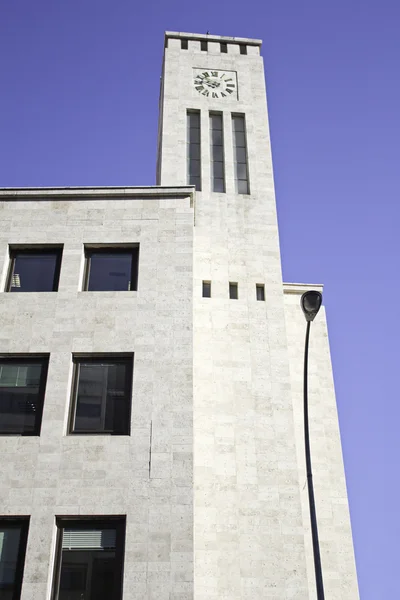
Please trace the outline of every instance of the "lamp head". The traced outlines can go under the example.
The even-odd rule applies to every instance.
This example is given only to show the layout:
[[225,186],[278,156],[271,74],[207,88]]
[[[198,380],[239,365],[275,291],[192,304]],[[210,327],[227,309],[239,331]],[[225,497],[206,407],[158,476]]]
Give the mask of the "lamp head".
[[319,310],[321,306],[322,302],[322,295],[319,291],[311,290],[303,294],[300,301],[302,310],[305,316],[307,322],[313,321]]

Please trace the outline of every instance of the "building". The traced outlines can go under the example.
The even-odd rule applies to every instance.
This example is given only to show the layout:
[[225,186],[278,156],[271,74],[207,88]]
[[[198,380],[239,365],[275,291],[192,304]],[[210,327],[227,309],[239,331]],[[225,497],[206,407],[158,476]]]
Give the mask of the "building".
[[[305,323],[298,304],[302,292],[317,286],[282,283],[264,76],[259,40],[166,32],[160,103],[157,187],[0,189],[1,324],[0,331],[0,442],[1,457],[0,504],[0,597],[5,600],[306,600],[316,598],[302,436],[302,372]],[[313,326],[310,353],[310,417],[316,499],[326,598],[333,600],[357,600],[358,590],[325,315],[321,310]]]

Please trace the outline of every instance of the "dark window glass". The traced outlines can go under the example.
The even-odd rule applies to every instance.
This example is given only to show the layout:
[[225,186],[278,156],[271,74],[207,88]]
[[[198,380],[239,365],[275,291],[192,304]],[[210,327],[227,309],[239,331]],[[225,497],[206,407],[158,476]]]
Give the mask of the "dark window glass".
[[0,519],[0,600],[19,600],[20,596],[24,567],[27,536],[29,523],[29,518],[19,519],[8,519]]
[[24,358],[18,357],[2,357],[0,361],[0,434],[40,435],[40,431],[48,364],[48,357],[30,357]]
[[233,144],[234,146],[235,180],[236,192],[239,194],[249,194],[249,180],[248,175],[247,152],[245,126],[245,120],[243,115],[232,115]]
[[238,284],[234,282],[230,282],[229,285],[229,293],[230,299],[238,299]]
[[59,600],[122,600],[122,570],[124,549],[125,519],[102,520],[96,521],[87,519],[79,521],[58,521],[59,537],[55,588],[53,598]]
[[207,51],[208,49],[208,45],[207,41],[201,41],[201,51]]
[[256,287],[256,296],[258,301],[264,301],[265,299],[265,288],[263,284],[257,284]]
[[218,192],[222,193],[226,191],[225,190],[224,179],[220,178],[214,178],[213,182],[214,186],[214,192]]
[[221,53],[227,53],[227,43],[222,42],[221,41],[220,46]]
[[106,433],[124,435],[128,435],[130,430],[131,395],[132,383],[132,358],[96,358],[90,359],[74,359],[75,364],[74,411],[71,432],[76,433]]
[[210,298],[211,296],[211,282],[207,281],[203,281],[203,288],[202,293],[203,297]]
[[245,55],[247,54],[247,49],[246,45],[242,44],[239,45],[240,49],[240,54]]
[[187,177],[188,185],[194,185],[197,190],[201,191],[201,152],[200,129],[200,111],[187,111]]
[[137,290],[138,261],[139,255],[139,248],[86,248],[86,284],[85,289],[88,291],[124,291]]
[[11,292],[50,292],[58,290],[59,275],[61,262],[62,249],[47,249],[43,248],[38,250],[26,249],[10,249],[10,255],[11,261],[9,278],[7,290]]
[[188,48],[188,40],[186,39],[182,39],[181,42],[181,49],[187,50]]
[[198,178],[200,175],[201,169],[200,160],[190,160],[188,167],[189,167],[189,174],[191,179],[194,177]]
[[221,113],[210,113],[209,119],[210,129],[210,138],[211,178],[211,188],[213,192],[225,192],[224,154],[223,133],[223,122]]

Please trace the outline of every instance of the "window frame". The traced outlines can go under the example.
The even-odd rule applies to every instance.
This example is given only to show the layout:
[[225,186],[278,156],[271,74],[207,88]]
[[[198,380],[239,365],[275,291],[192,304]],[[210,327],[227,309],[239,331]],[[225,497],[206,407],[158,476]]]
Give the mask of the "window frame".
[[[265,284],[256,284],[256,300],[259,301],[265,301]],[[261,290],[262,294],[262,298],[259,298],[258,295],[258,290]]]
[[[123,291],[130,292],[138,290],[139,255],[139,244],[134,244],[130,245],[100,245],[96,246],[92,245],[84,245],[84,256],[85,260],[83,282],[82,291],[87,292],[99,293],[104,292],[119,292]],[[90,279],[91,263],[92,255],[95,254],[111,254],[109,253],[122,254],[132,253],[131,278],[131,290],[89,290],[88,288]],[[133,281],[135,286],[132,288]]]
[[40,436],[41,430],[45,396],[47,381],[49,362],[50,354],[39,354],[35,355],[31,354],[25,355],[0,354],[0,365],[5,362],[13,364],[22,362],[25,364],[42,362],[42,368],[40,378],[38,397],[39,398],[37,415],[36,416],[34,430],[31,432],[11,432],[13,431],[2,432],[0,423],[0,437],[3,436],[17,435],[22,436]]
[[[250,195],[251,193],[250,179],[249,166],[248,145],[247,126],[246,115],[243,113],[232,112],[231,117],[232,135],[234,167],[234,173],[235,193],[239,195]],[[246,178],[239,178],[239,165],[245,165],[246,171]],[[244,155],[245,160],[238,162],[238,149],[241,149]],[[236,119],[240,119],[243,124],[243,130],[236,129]],[[246,191],[240,191],[241,182],[246,182]],[[236,145],[240,138],[240,134],[243,134],[243,145]]]
[[31,245],[27,246],[11,245],[9,247],[9,265],[6,282],[5,292],[9,293],[13,293],[11,289],[12,279],[14,272],[16,256],[18,254],[30,255],[41,254],[57,254],[53,280],[53,289],[49,291],[41,291],[37,290],[27,291],[26,292],[22,291],[17,293],[50,293],[58,291],[63,251],[63,245],[42,244],[44,245]]
[[123,594],[123,586],[126,528],[126,515],[95,516],[73,517],[56,517],[55,521],[57,530],[56,541],[56,548],[54,562],[52,583],[51,596],[51,600],[58,600],[59,598],[61,576],[62,556],[62,537],[64,528],[88,529],[103,528],[116,529],[116,541],[115,556],[118,572],[120,576],[119,583],[115,587],[113,595],[109,600],[122,600]]
[[[202,190],[202,167],[203,169],[201,152],[202,147],[201,134],[201,111],[197,109],[187,109],[186,114],[186,175],[187,185],[194,185],[197,192]],[[193,127],[192,124],[194,115],[198,120],[198,127]],[[200,174],[196,175],[191,170],[195,167],[198,168]],[[198,149],[198,157],[194,158],[194,154],[196,154]],[[198,135],[192,133],[198,131]]]
[[30,516],[9,516],[11,517],[0,516],[0,527],[20,528],[20,535],[17,559],[16,567],[15,586],[11,600],[20,600],[23,579],[25,564],[26,553],[30,519]]
[[[225,155],[224,124],[224,116],[222,111],[209,111],[209,129],[210,151],[210,188],[212,193],[226,193]],[[221,148],[221,160],[216,160],[215,156],[218,148]],[[222,190],[216,190],[216,181],[222,181]],[[215,133],[220,131],[221,133],[220,138],[221,144],[216,143],[217,134]],[[218,120],[221,127],[220,129],[214,128],[215,120]],[[220,165],[221,169],[221,173],[218,177],[217,169],[217,165]]]
[[238,282],[231,282],[230,280],[229,285],[229,298],[232,300],[237,300],[239,299],[238,290]]
[[[134,357],[133,353],[129,354],[114,353],[110,354],[94,354],[86,355],[76,354],[72,356],[73,365],[72,384],[69,419],[68,435],[125,435],[130,436],[131,430],[132,399],[133,387]],[[127,410],[127,424],[126,431],[122,432],[118,431],[104,431],[82,430],[74,431],[75,424],[79,385],[80,363],[101,363],[107,361],[115,364],[122,363],[127,365],[125,376],[125,384],[128,388],[127,395],[129,403]]]
[[[211,298],[211,280],[203,280],[202,283],[202,297],[205,298]],[[209,287],[209,295],[205,295],[205,285],[208,285]]]

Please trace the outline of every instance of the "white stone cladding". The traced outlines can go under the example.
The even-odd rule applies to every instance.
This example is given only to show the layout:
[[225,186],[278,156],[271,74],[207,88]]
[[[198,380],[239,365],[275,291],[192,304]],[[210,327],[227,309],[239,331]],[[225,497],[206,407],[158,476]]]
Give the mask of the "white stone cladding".
[[[186,109],[201,110],[202,172],[202,191],[196,193],[194,252],[194,438],[195,600],[250,600],[295,598],[304,600],[309,598],[287,348],[279,246],[263,64],[258,52],[260,42],[246,40],[255,53],[240,54],[237,41],[229,40],[227,54],[220,53],[218,38],[206,53],[195,46],[183,51],[179,39],[168,39],[164,62],[161,182],[165,186],[173,182],[186,183]],[[237,71],[239,99],[210,100],[193,91],[192,67]],[[226,194],[210,192],[209,111],[223,111],[225,152]],[[245,113],[251,195],[235,195],[231,113]],[[202,298],[201,280],[212,280],[212,298]],[[239,300],[229,300],[228,281],[238,282]],[[265,284],[265,302],[256,301],[256,283]]]
[[[310,433],[314,484],[325,595],[328,600],[355,600],[359,598],[345,477],[341,448],[340,435],[329,345],[325,307],[323,306],[311,326],[309,356],[309,407]],[[301,496],[306,548],[308,581],[311,597],[316,597],[314,571],[304,453],[303,408],[303,370],[305,331],[305,321],[299,306],[301,294],[311,289],[323,292],[321,285],[284,284],[286,325],[288,342],[296,442],[301,488]]]
[[[123,600],[185,600],[193,597],[192,547],[192,379],[193,213],[191,188],[98,189],[0,190],[0,271],[3,291],[8,263],[9,244],[64,244],[58,293],[0,293],[0,353],[51,353],[40,437],[0,436],[0,515],[31,515],[21,600],[49,600],[53,574],[57,516],[126,515],[126,531]],[[107,353],[130,352],[135,353],[130,436],[88,435],[67,435],[67,421],[71,395],[72,353]],[[140,243],[138,292],[81,292],[84,244],[116,244]]]
[[[315,592],[307,498],[304,483],[304,443],[302,435],[302,414],[298,402],[298,384],[292,396],[293,369],[302,370],[303,356],[293,339],[299,332],[285,311],[285,301],[283,293],[263,64],[259,41],[167,32],[160,106],[158,184],[186,183],[186,110],[199,110],[201,115],[202,191],[196,193],[194,248],[194,532],[195,600],[313,599]],[[329,518],[321,507],[319,515],[327,599],[355,600],[358,595],[347,500],[333,390],[331,386],[329,443],[317,463],[331,460],[329,483],[324,476],[318,484],[329,488]],[[199,95],[192,85],[192,69],[236,71],[238,83],[238,98],[213,99]],[[209,111],[223,112],[226,193],[213,193],[210,186]],[[235,194],[231,117],[233,113],[245,114],[247,137],[250,195]],[[324,336],[319,342],[325,352],[318,362],[326,380],[332,382],[331,364]],[[238,282],[239,300],[229,300],[229,281]],[[202,298],[202,280],[212,281],[211,298]],[[256,301],[256,283],[265,284],[265,302]],[[295,321],[303,319],[297,296]],[[220,41],[227,43],[227,53],[221,53]],[[322,498],[321,487],[317,487],[317,502]],[[201,41],[208,43],[207,52],[201,49]],[[188,49],[182,48],[181,40],[188,40]],[[240,44],[246,47],[247,54],[240,53]],[[316,480],[322,468],[316,464]]]

